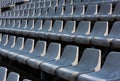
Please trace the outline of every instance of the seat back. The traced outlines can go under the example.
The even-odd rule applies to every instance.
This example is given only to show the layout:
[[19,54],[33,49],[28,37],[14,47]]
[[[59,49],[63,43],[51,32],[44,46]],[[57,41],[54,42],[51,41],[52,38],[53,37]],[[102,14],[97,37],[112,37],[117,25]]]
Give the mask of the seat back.
[[47,15],[47,8],[43,8],[42,7],[40,16],[44,16]]
[[10,36],[8,40],[8,42],[6,46],[9,47],[13,47],[15,45],[16,37],[17,36]]
[[113,36],[114,37],[118,37],[120,34],[120,26],[119,28],[120,24],[120,21],[116,21],[113,25],[110,31],[109,35]]
[[8,35],[4,34],[3,33],[2,39],[0,45],[4,45],[5,46],[8,42]]
[[56,9],[55,14],[53,15],[58,16],[59,16],[63,15],[64,9],[64,7],[62,6],[57,6]]
[[73,4],[73,0],[66,0],[65,3],[67,5],[69,5]]
[[51,7],[51,0],[49,0],[45,2],[45,6],[47,7]]
[[35,15],[35,9],[29,9],[29,17],[31,17]]
[[47,52],[45,56],[47,58],[51,60],[55,60],[54,59],[56,60],[60,58],[61,50],[61,44],[57,43],[50,43],[48,47]]
[[30,20],[29,19],[28,24],[26,28],[27,29],[33,29],[34,27],[34,20]]
[[[92,48],[86,48],[83,53],[81,58],[78,64],[78,67],[81,68],[82,68],[86,69],[90,71],[96,71],[100,70],[101,66],[101,50]],[[87,59],[87,60],[86,61],[86,59]]]
[[90,34],[90,35],[95,36],[104,36],[108,34],[108,22],[106,21],[97,21],[94,26]]
[[117,3],[114,10],[112,14],[115,15],[119,15],[120,13],[120,2],[118,3]]
[[65,5],[65,0],[58,0],[58,5],[60,6]]
[[41,9],[37,8],[36,10],[35,8],[35,17],[39,17],[41,13]]
[[63,29],[63,21],[61,20],[56,20],[53,25],[52,30],[49,32],[61,32]]
[[40,8],[46,7],[45,6],[45,0],[44,0],[40,2]]
[[41,30],[42,29],[43,21],[41,20],[36,20],[35,25],[33,30]]
[[91,22],[89,21],[83,21],[79,22],[78,26],[75,32],[75,35],[83,35],[90,34],[91,24]]
[[27,52],[32,53],[34,49],[34,40],[32,39],[26,39],[24,46],[24,49],[23,47],[22,52]]
[[25,11],[24,9],[24,14],[25,18],[27,16],[29,16],[29,10],[27,9]]
[[[35,7],[36,8],[40,8],[40,4],[38,3],[34,3]],[[32,2],[32,4],[33,4],[33,3]],[[31,6],[32,6],[32,5],[31,4]]]
[[77,16],[84,14],[85,12],[85,5],[78,5],[74,6],[75,8],[73,13],[73,17],[75,15],[79,15]]
[[23,20],[22,19],[20,28],[23,29],[27,27],[27,20]]
[[34,54],[34,56],[44,56],[46,52],[46,41],[37,41],[36,45],[35,46],[34,51],[31,53]]
[[74,21],[67,21],[65,24],[64,28],[62,32],[63,34],[67,34],[74,33],[75,32],[76,22]]
[[55,7],[49,7],[48,10],[47,16],[53,17],[52,16],[54,15],[55,11]]
[[20,75],[14,72],[10,72],[8,75],[8,76],[6,81],[19,81],[19,79]]
[[55,7],[56,6],[58,5],[58,0],[52,0],[51,2],[51,6]]
[[73,6],[66,6],[65,9],[63,16],[68,16],[68,17],[73,14]]
[[120,73],[120,69],[119,71],[120,67],[120,62],[117,61],[120,59],[120,52],[110,52],[107,57],[101,70],[107,72],[109,75],[109,73],[112,74],[116,73]]
[[101,15],[107,15],[112,13],[112,3],[104,3],[102,4],[101,4],[98,14]]
[[86,15],[93,15],[97,14],[98,9],[98,5],[96,4],[89,4],[87,7],[85,14]]
[[50,31],[52,27],[52,20],[45,20],[44,25],[43,23],[42,31]]
[[65,46],[65,47],[62,54],[61,59],[60,57],[59,62],[63,64],[63,65],[67,65],[65,64],[70,65],[76,65],[78,63],[78,59],[79,55],[78,57],[79,53],[79,48],[76,46],[70,45],[69,45]]
[[15,24],[14,28],[19,28],[20,26],[20,22],[22,21],[18,20],[15,20]]
[[7,72],[7,68],[3,67],[0,67],[0,81],[6,81]]
[[24,38],[22,37],[18,37],[16,40],[15,44],[13,48],[13,49],[22,50],[24,45]]

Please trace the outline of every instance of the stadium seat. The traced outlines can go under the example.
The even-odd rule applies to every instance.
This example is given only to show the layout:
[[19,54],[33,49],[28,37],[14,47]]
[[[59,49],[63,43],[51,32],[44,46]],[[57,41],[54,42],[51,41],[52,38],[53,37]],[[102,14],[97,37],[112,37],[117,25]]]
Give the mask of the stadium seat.
[[8,75],[8,76],[6,81],[19,81],[19,79],[20,75],[14,72],[10,72]]
[[7,72],[7,68],[1,67],[0,68],[0,81],[6,81]]
[[64,35],[64,38],[61,40],[68,42],[73,42],[74,41],[74,37],[75,38],[78,36],[82,35],[86,35],[90,33],[90,29],[91,29],[90,25],[90,21],[82,21],[80,22],[79,22],[78,26],[75,32],[71,34]]
[[60,58],[61,50],[61,45],[58,43],[50,43],[48,47],[47,51],[43,57],[43,55],[35,58],[31,58],[27,60],[27,64],[32,67],[38,69],[39,69],[39,65],[44,62],[47,62],[59,59]]
[[52,30],[48,32],[47,38],[52,39],[56,39],[56,37],[53,37],[57,34],[60,33],[63,29],[63,21],[61,20],[56,20],[53,25]]
[[50,74],[53,74],[54,75],[57,69],[61,67],[70,66],[76,65],[78,62],[78,56],[79,48],[77,46],[67,45],[64,49],[64,50],[61,57],[59,57],[61,58],[55,61],[45,62],[44,62],[40,64],[40,66],[41,70],[46,72]]
[[113,25],[109,33],[110,34],[108,34],[104,36],[98,37],[94,37],[91,41],[93,45],[105,46],[109,47],[111,43],[112,40],[120,37],[117,35],[120,35],[119,30],[120,32],[120,26],[119,28],[120,22],[118,21],[116,21]]
[[118,52],[110,52],[107,57],[103,66],[102,65],[102,69],[100,71],[91,73],[81,74],[78,79],[78,81],[92,81],[90,80],[95,81],[107,81],[105,80],[110,81],[119,81],[120,80],[119,76],[120,77],[119,73],[120,74],[119,70],[120,66],[120,63],[118,61],[120,57],[120,53]]
[[26,64],[27,60],[33,58],[44,56],[46,52],[46,42],[44,41],[37,41],[37,42],[32,53],[27,53],[20,55],[17,56],[18,61],[21,63]]
[[78,64],[74,66],[63,67],[58,69],[57,71],[57,75],[62,78],[70,81],[75,81],[80,73],[81,74],[92,72],[95,72],[99,70],[100,70],[101,62],[101,51],[97,49],[90,48],[86,48],[84,51],[82,56]]
[[89,44],[87,45],[91,44],[91,40],[92,38],[97,36],[98,37],[106,35],[108,32],[108,22],[106,21],[97,21],[94,26],[91,32],[89,33],[91,34],[85,35],[82,36],[82,35],[75,37],[74,41],[78,43],[85,44]]

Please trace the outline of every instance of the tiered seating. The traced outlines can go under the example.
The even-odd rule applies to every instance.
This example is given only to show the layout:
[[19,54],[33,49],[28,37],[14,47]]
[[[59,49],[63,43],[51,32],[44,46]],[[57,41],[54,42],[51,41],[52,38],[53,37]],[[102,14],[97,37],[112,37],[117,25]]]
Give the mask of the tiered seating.
[[[7,68],[3,67],[0,67],[0,81],[19,81],[20,75],[18,73],[12,72],[9,73],[7,77]],[[30,81],[32,80],[25,79],[23,80],[21,81]]]
[[[119,19],[120,9],[119,11],[120,4],[120,0],[63,0],[30,0],[27,4],[17,5],[12,10],[6,11],[1,13],[0,20],[0,54],[2,61],[6,63],[6,59],[10,62],[9,65],[14,66],[26,72],[30,75],[37,77],[41,81],[46,81],[52,78],[54,81],[57,81],[56,77],[63,81],[62,79],[70,81],[92,81],[90,80],[99,81],[119,81],[120,79],[119,71],[120,65],[118,61],[120,57],[120,50],[119,52],[120,46],[120,32],[119,34],[120,29],[119,24],[120,24]],[[14,79],[10,76],[17,76],[10,73],[7,78]],[[29,70],[29,68],[31,72],[24,70]],[[14,81],[12,80],[8,79],[8,81]],[[39,73],[35,72],[39,70]],[[15,63],[16,65],[12,64]],[[26,81],[28,80],[23,80]]]

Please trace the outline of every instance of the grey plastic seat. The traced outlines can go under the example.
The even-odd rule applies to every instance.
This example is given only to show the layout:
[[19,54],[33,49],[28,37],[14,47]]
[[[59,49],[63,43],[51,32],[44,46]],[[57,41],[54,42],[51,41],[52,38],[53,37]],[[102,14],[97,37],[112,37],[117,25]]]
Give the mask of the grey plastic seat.
[[83,15],[85,12],[85,5],[75,5],[74,8],[75,8],[73,13],[72,18],[76,20],[79,20],[82,15],[83,17]]
[[96,15],[97,18],[101,20],[104,20],[102,19],[106,20],[105,16],[106,17],[108,15],[112,14],[112,3],[105,3],[101,4],[99,11]]
[[32,31],[38,31],[42,29],[43,21],[41,20],[36,20],[35,22],[34,29],[33,27]]
[[79,22],[79,23],[74,33],[70,34],[65,35],[67,36],[64,35],[64,38],[61,40],[68,42],[73,42],[75,40],[73,39],[77,37],[77,36],[90,34],[90,29],[91,29],[90,25],[90,21],[83,21]]
[[49,7],[47,12],[47,16],[46,14],[45,18],[49,19],[53,18],[55,11],[55,7]]
[[19,55],[18,59],[19,57],[19,62],[24,63],[22,64],[26,64],[26,63],[28,59],[33,59],[31,58],[35,59],[33,58],[44,56],[46,52],[46,42],[44,41],[37,41],[37,42],[34,49],[32,53],[27,53],[23,55]]
[[24,10],[19,10],[19,14],[18,17],[23,17],[24,15]]
[[0,43],[0,47],[1,47],[5,46],[8,42],[8,35],[4,34],[3,33],[2,39]]
[[22,24],[18,27],[20,28],[16,27],[19,29],[14,30],[16,31],[18,31],[14,33],[18,33],[22,31],[20,30],[25,30],[23,29],[27,28],[27,24],[28,20],[22,20],[21,23]]
[[[18,55],[14,53],[17,52],[18,52],[18,51],[23,49],[24,45],[24,38],[22,37],[18,37],[16,40],[15,44],[13,48],[8,50],[9,53],[6,53],[8,58],[12,60],[15,60],[15,56]],[[6,50],[6,52],[7,52],[7,51]]]
[[[11,48],[14,47],[16,39],[16,36],[10,36],[7,43],[5,44],[7,45],[2,45],[4,46],[0,47],[0,52],[2,56],[6,57],[7,55],[7,54],[3,52],[6,51],[6,50]],[[1,43],[2,43],[2,42],[1,41]]]
[[48,32],[47,38],[52,39],[56,39],[56,37],[53,37],[57,34],[60,33],[63,29],[63,21],[61,20],[56,20],[54,23],[52,28],[51,31]]
[[23,17],[27,18],[29,15],[29,9],[25,9],[27,10],[24,10],[24,14]]
[[69,45],[65,46],[65,47],[61,57],[59,57],[61,58],[55,61],[45,62],[44,62],[40,64],[40,66],[41,70],[46,72],[50,74],[53,74],[54,75],[57,69],[62,68],[60,67],[72,66],[77,64],[78,62],[78,56],[79,48],[76,46]]
[[6,81],[19,81],[19,79],[20,75],[14,72],[10,72],[8,75],[8,76]]
[[44,8],[45,6],[45,2],[47,1],[44,0],[40,2],[40,8]]
[[47,14],[47,8],[42,8],[41,11],[41,13],[39,17],[41,18],[45,18],[45,17]]
[[46,0],[45,5],[45,7],[51,7],[51,0]]
[[[40,8],[40,6],[39,2],[37,3],[32,3],[31,6],[34,4],[36,9],[39,8]],[[33,7],[32,9],[34,9]]]
[[39,17],[41,13],[41,9],[37,8],[36,10],[35,8],[35,16],[33,17]]
[[[94,37],[91,41],[92,44],[95,45],[104,46],[108,46],[106,47],[110,46],[112,40],[118,38],[119,38],[120,32],[119,34],[120,29],[119,24],[120,26],[120,22],[118,21],[116,21],[113,25],[109,33],[109,34],[106,35],[101,37]],[[117,42],[116,41],[116,43],[117,43]],[[118,46],[118,45],[117,44],[117,46]]]
[[29,12],[29,17],[32,18],[34,17],[35,13],[35,9],[30,9]]
[[45,21],[41,30],[37,32],[36,32],[38,37],[45,38],[46,38],[47,34],[52,28],[52,20],[45,20]]
[[120,7],[119,9],[120,5],[120,3],[119,1],[116,5],[116,6],[111,16],[112,16],[112,20],[114,17],[116,20],[120,20],[120,15],[119,17],[120,11]]
[[35,58],[32,58],[28,59],[27,64],[32,67],[38,69],[39,69],[39,65],[44,62],[46,62],[56,60],[60,58],[61,50],[61,44],[57,43],[50,43],[48,47],[47,51],[44,56],[40,56]]
[[60,39],[63,40],[67,38],[64,38],[68,35],[70,35],[74,33],[75,31],[76,26],[76,22],[74,21],[67,21],[65,25],[63,30],[62,31],[61,33],[60,31]]
[[[66,20],[70,19],[73,14],[73,6],[65,6],[65,10],[63,15],[62,16],[64,20]],[[70,0],[68,0],[68,1],[69,1]]]
[[75,37],[74,41],[78,43],[85,44],[89,44],[87,45],[91,44],[91,39],[94,37],[100,37],[105,35],[108,34],[108,22],[106,21],[97,21],[94,26],[90,34],[86,35],[83,35],[82,37],[82,35]]
[[81,74],[93,72],[99,71],[101,66],[101,51],[99,49],[87,48],[86,48],[83,53],[81,58],[78,64],[74,66],[63,67],[58,69],[57,71],[57,75],[62,78],[70,81],[76,81],[77,78],[79,74]]
[[15,57],[18,62],[22,62],[22,60],[20,58],[21,55],[30,54],[34,51],[34,39],[27,39],[24,45],[24,48],[16,53],[15,52],[16,56],[17,57]]
[[64,7],[62,6],[58,6],[57,5],[56,10],[54,14],[54,18],[57,19],[61,18],[64,12]]
[[98,10],[98,5],[96,4],[89,4],[87,7],[86,11],[82,17],[80,18],[82,19],[89,20],[93,20],[95,18],[90,17],[97,14]]
[[7,72],[7,68],[3,67],[0,67],[0,81],[6,81]]
[[119,69],[120,67],[120,63],[118,61],[120,57],[120,52],[110,52],[107,57],[104,63],[104,65],[103,65],[101,70],[97,72],[83,74],[79,76],[78,81],[119,81],[120,79],[120,73]]

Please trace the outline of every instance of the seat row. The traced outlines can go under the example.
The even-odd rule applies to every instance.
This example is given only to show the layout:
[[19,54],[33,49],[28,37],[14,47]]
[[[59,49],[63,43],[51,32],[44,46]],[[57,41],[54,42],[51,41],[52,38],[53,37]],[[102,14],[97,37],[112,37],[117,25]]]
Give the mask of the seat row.
[[[76,21],[70,21],[64,22],[61,20],[57,20],[53,22],[52,20],[44,20],[46,21],[40,20],[35,20],[37,21],[31,20],[7,20],[7,23],[6,20],[3,20],[1,25],[0,27],[0,31],[3,32],[15,34],[27,36],[43,38],[45,39],[58,40],[69,42],[74,42],[82,44],[95,45],[108,47],[110,46],[115,48],[119,48],[120,44],[119,45],[120,32],[119,34],[120,29],[119,24],[120,26],[120,21],[118,21],[114,22],[111,29],[110,28],[109,23],[106,21],[98,21],[94,23],[94,26],[92,26],[90,21],[81,21],[76,23]],[[75,24],[79,23],[78,24],[78,25]],[[111,32],[108,32],[109,31]]]
[[[19,81],[20,75],[19,74],[14,72],[10,72],[9,75],[7,72],[7,68],[3,67],[0,67],[0,81]],[[25,79],[23,80],[21,81],[30,81],[32,80]],[[8,76],[6,75],[8,74]]]
[[[9,58],[12,60],[16,60],[21,63],[26,64],[36,69],[39,69],[50,74],[59,76],[60,77],[64,79],[72,81],[76,81],[77,78],[78,80],[79,81],[83,81],[87,79],[87,81],[94,80],[99,80],[97,81],[104,80],[102,81],[107,80],[109,81],[114,80],[120,80],[119,77],[120,77],[119,73],[120,63],[118,62],[117,62],[120,58],[120,52],[111,52],[109,53],[105,62],[101,69],[100,70],[101,64],[101,50],[93,48],[86,48],[83,52],[81,58],[80,56],[80,60],[78,60],[80,55],[79,52],[80,48],[78,46],[72,45],[66,45],[63,50],[63,52],[61,52],[61,44],[59,43],[53,43],[53,42],[48,45],[47,45],[46,41],[44,41],[38,40],[35,45],[34,40],[29,38],[25,40],[24,39],[23,37],[9,36],[5,34],[2,35],[1,36],[0,49],[0,53],[1,55]],[[93,78],[90,78],[85,75],[91,76],[92,77],[93,75]],[[108,77],[108,78],[105,76],[103,75],[107,75]],[[46,46],[48,46],[47,50],[46,47]]]
[[13,5],[18,2],[22,2],[27,1],[29,0],[1,0],[0,3],[1,3],[0,8],[5,7],[9,7],[7,6]]
[[[90,2],[87,0],[87,1],[84,1],[84,0],[82,2],[80,0],[43,0],[43,1],[36,1],[31,3],[30,2],[28,4],[23,4],[23,5],[15,6],[13,10],[21,10],[21,9],[35,9],[35,8],[55,7],[56,6],[76,5],[76,4],[79,4],[80,5],[80,4],[86,4],[87,3],[87,1]],[[101,2],[101,1],[98,1],[98,2]],[[111,3],[112,3],[112,2]],[[90,3],[89,4],[90,4]]]
[[101,5],[99,11],[98,9],[98,5],[96,4],[89,4],[85,10],[85,5],[81,5],[69,6],[63,6],[53,7],[37,9],[30,9],[20,10],[16,10],[4,12],[1,14],[1,18],[7,18],[5,17],[10,18],[33,18],[48,19],[62,19],[66,20],[70,19],[79,20],[89,20],[93,21],[100,20],[107,20],[112,21],[116,19],[120,20],[119,19],[119,15],[120,13],[119,11],[120,3],[117,3],[115,9],[114,7],[114,11],[111,3],[104,3],[102,4]]

